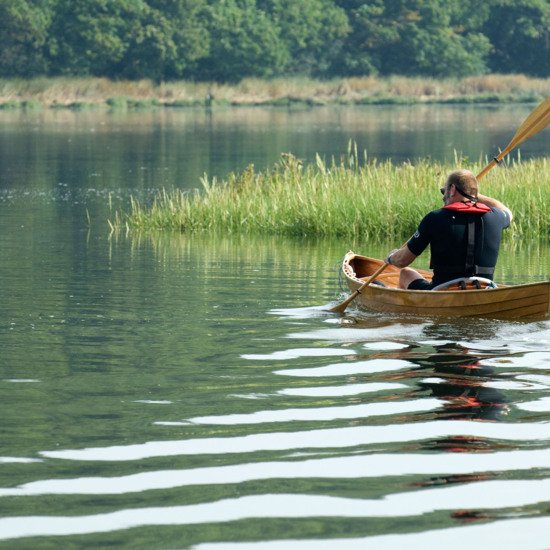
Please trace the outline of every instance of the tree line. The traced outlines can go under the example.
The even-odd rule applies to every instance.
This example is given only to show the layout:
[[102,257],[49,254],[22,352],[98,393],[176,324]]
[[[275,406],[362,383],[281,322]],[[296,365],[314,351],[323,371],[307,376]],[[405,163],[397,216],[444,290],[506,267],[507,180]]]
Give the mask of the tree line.
[[496,73],[516,73],[536,77],[550,77],[550,0],[312,0],[0,0],[0,76],[26,78],[41,76],[90,76],[126,79],[179,80],[237,82],[246,77],[264,78],[301,75],[318,78],[397,75],[441,78]]

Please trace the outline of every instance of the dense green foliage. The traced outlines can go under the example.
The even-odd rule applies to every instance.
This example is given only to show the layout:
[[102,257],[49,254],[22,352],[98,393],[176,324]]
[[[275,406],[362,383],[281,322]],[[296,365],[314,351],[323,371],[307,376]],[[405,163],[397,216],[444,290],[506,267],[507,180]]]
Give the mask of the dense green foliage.
[[300,75],[320,77],[382,75],[412,75],[438,77],[477,75],[487,73],[518,73],[540,77],[550,77],[550,0],[489,0],[481,3],[470,0],[81,0],[0,0],[0,77],[25,77],[67,75],[138,79],[148,78],[158,81],[182,79],[235,82],[243,78]]
[[[252,167],[239,174],[231,174],[224,183],[203,181],[204,191],[189,194],[180,190],[161,193],[151,207],[143,207],[134,200],[130,213],[117,213],[111,222],[112,229],[145,230],[172,230],[184,232],[205,231],[227,233],[248,232],[266,234],[337,236],[404,240],[412,234],[425,213],[442,205],[439,190],[445,178],[456,166],[424,161],[414,164],[370,161],[361,165],[356,152],[350,150],[348,157],[328,165],[319,157],[315,165],[304,165],[291,155],[285,155],[280,163],[271,170],[256,173]],[[510,164],[490,172],[480,183],[482,192],[502,200],[514,213],[513,227],[507,234],[547,238],[550,231],[550,170],[548,158]],[[467,168],[481,171],[482,165]]]

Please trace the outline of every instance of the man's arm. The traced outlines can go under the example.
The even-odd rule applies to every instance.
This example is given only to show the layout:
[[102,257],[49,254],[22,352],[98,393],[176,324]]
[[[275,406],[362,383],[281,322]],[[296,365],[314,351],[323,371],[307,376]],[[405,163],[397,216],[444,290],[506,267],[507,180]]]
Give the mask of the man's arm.
[[496,208],[502,210],[507,213],[510,223],[512,220],[512,213],[508,207],[507,207],[501,202],[496,199],[483,195],[478,193],[477,198],[478,202],[482,203],[491,208]]
[[386,263],[393,265],[400,268],[405,267],[412,263],[417,256],[411,252],[406,243],[401,248],[391,251],[388,256],[385,260]]

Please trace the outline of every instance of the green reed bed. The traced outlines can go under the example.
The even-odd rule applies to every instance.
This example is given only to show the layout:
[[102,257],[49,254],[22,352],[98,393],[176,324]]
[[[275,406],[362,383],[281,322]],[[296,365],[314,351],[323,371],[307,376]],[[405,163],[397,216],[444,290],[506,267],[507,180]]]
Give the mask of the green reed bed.
[[[152,205],[146,207],[133,200],[129,212],[117,212],[109,223],[113,230],[172,230],[186,232],[256,233],[289,235],[360,236],[367,238],[405,238],[412,234],[424,213],[442,205],[439,189],[447,176],[456,166],[423,161],[413,164],[398,164],[373,160],[360,163],[354,152],[346,158],[329,164],[318,158],[316,164],[304,165],[291,155],[285,155],[277,165],[268,171],[256,172],[252,166],[241,173],[231,175],[223,182],[203,179],[203,190],[191,192],[177,191],[160,193]],[[511,235],[532,237],[547,236],[550,232],[550,159],[515,161],[494,169],[481,181],[480,190],[505,202],[515,214]],[[484,164],[465,167],[479,172]]]

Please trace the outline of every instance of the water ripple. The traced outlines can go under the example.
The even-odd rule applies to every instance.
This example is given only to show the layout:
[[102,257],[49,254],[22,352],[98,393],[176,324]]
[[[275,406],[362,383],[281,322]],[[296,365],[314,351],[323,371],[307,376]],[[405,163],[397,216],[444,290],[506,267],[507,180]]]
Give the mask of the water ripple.
[[457,436],[507,441],[550,441],[550,423],[509,423],[479,422],[450,420],[442,421],[408,423],[379,426],[367,426],[285,432],[264,433],[232,437],[203,438],[182,440],[151,441],[140,444],[93,447],[75,450],[66,449],[40,452],[40,456],[57,459],[83,461],[130,461],[148,458],[187,455],[241,453],[312,448],[344,448],[370,444],[430,440]]
[[291,349],[264,354],[245,354],[241,355],[242,358],[252,360],[282,360],[295,359],[303,357],[314,357],[337,356],[351,355],[355,353],[354,351],[334,348],[299,348],[295,349]]
[[363,550],[367,549],[386,550],[394,550],[398,548],[445,548],[445,550],[464,550],[464,547],[505,550],[548,550],[547,542],[550,538],[550,518],[537,518],[502,520],[480,525],[473,525],[411,533],[372,536],[361,538],[322,539],[308,540],[282,540],[247,543],[206,543],[193,546],[196,550],[316,550],[321,547],[342,550]]
[[[547,502],[550,489],[550,481],[546,479],[533,481],[486,482],[450,488],[426,490],[420,496],[417,492],[386,496],[383,500],[358,499],[296,494],[272,494],[248,496],[209,503],[182,506],[137,508],[86,516],[55,516],[13,517],[0,519],[0,541],[33,536],[60,536],[97,533],[155,525],[184,525],[240,521],[244,519],[332,517],[350,518],[414,516],[432,512],[436,510],[451,510],[459,508],[491,509]],[[403,534],[365,538],[363,542],[387,539],[403,540]],[[544,523],[536,525],[537,531],[550,534],[550,521],[547,517]],[[462,528],[453,530],[463,546],[465,541],[462,534],[469,529]],[[422,538],[433,538],[434,530],[417,535]],[[450,547],[427,544],[427,548]],[[219,548],[219,545],[200,545],[204,547]],[[249,545],[237,544],[235,548]],[[356,543],[357,539],[352,539],[349,543]],[[299,541],[301,547],[307,541]],[[381,548],[378,545],[364,547]],[[299,542],[289,541],[291,545]],[[478,548],[482,540],[478,539]],[[502,527],[500,521],[497,526]]]
[[365,384],[352,384],[337,386],[307,387],[281,389],[277,393],[281,395],[309,397],[330,396],[344,396],[359,395],[365,393],[371,393],[408,388],[406,385],[397,383],[367,383]]
[[550,412],[550,397],[546,397],[534,401],[528,402],[520,403],[516,405],[519,409],[527,411],[540,412]]
[[306,377],[345,376],[353,374],[369,374],[416,368],[415,364],[409,361],[398,359],[370,359],[372,360],[358,361],[347,363],[338,363],[320,367],[305,368],[285,369],[273,371],[275,374],[287,376]]
[[306,421],[323,421],[341,419],[364,418],[435,410],[441,406],[442,402],[437,399],[408,400],[385,403],[372,403],[339,407],[304,408],[298,409],[284,409],[276,411],[259,411],[248,414],[228,414],[216,416],[191,417],[186,423],[203,424],[233,425],[242,424],[257,424],[275,422]]
[[208,467],[185,470],[168,470],[148,472],[115,477],[96,477],[65,479],[55,479],[31,482],[15,488],[0,488],[0,497],[51,494],[122,494],[186,486],[237,484],[252,481],[279,479],[356,479],[377,477],[415,475],[470,475],[474,473],[524,471],[533,468],[548,468],[550,464],[550,448],[541,450],[510,451],[476,454],[453,453],[449,454],[395,454],[383,453],[360,456],[333,457],[329,458],[248,463],[216,467]]
[[550,352],[530,352],[517,355],[508,355],[504,357],[499,357],[483,359],[480,363],[481,365],[486,366],[500,368],[520,368],[539,369],[546,370],[550,368]]

